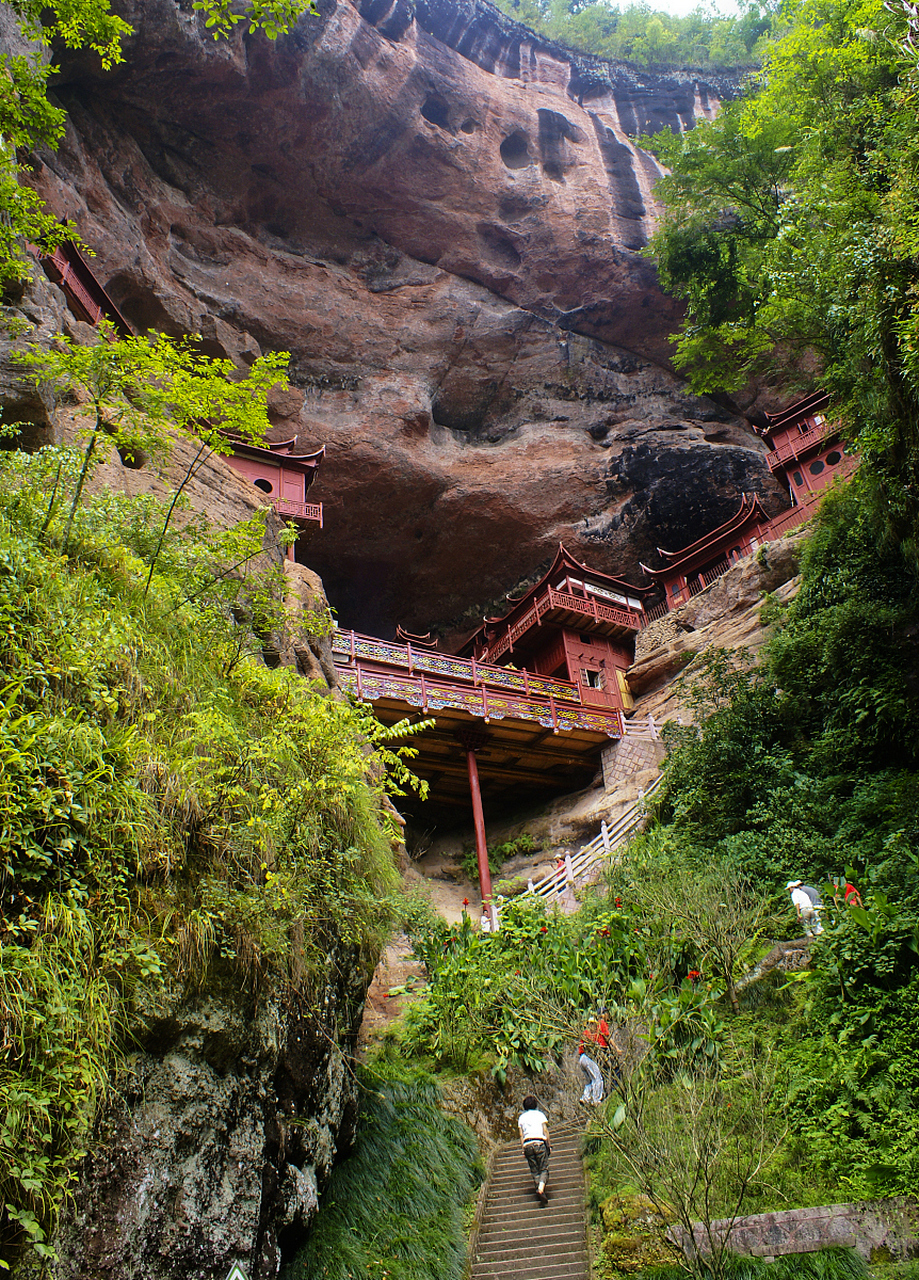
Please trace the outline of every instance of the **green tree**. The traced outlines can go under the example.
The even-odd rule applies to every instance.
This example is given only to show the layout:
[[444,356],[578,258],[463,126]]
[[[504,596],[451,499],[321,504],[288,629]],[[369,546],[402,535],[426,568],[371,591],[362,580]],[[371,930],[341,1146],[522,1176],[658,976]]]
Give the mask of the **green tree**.
[[790,25],[771,45],[762,74],[713,122],[680,139],[662,134],[650,145],[673,172],[659,188],[668,212],[651,246],[667,286],[687,301],[687,316],[678,338],[676,359],[696,390],[736,389],[752,374],[779,374],[788,385],[828,387],[836,412],[861,449],[876,489],[875,510],[886,530],[914,550],[919,523],[919,495],[912,484],[919,458],[919,139],[914,16],[878,0],[796,0],[782,12]]
[[[86,346],[59,335],[51,350],[35,344],[15,356],[36,383],[45,388],[58,400],[68,393],[89,401],[94,415],[63,534],[63,547],[67,551],[74,520],[97,449],[108,436],[124,455],[167,450],[171,432],[200,441],[199,448],[173,498],[165,518],[161,537],[151,561],[147,587],[180,492],[211,453],[230,454],[234,435],[257,443],[270,425],[267,415],[267,395],[274,387],[286,384],[287,353],[275,353],[259,357],[242,378],[233,362],[203,355],[187,342],[178,342],[161,335],[115,340],[112,331],[104,329],[102,340]],[[56,482],[50,499],[43,533],[54,517],[59,486]]]

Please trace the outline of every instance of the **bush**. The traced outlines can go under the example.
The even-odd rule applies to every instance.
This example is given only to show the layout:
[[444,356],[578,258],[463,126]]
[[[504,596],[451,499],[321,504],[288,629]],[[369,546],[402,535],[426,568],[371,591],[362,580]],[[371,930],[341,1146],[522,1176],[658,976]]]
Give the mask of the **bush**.
[[[536,841],[527,833],[523,833],[514,839],[491,847],[488,852],[489,871],[494,875],[501,869],[505,862],[520,854],[532,852],[537,848]],[[478,878],[478,862],[475,846],[464,846],[461,861],[461,867],[466,879],[475,882]]]

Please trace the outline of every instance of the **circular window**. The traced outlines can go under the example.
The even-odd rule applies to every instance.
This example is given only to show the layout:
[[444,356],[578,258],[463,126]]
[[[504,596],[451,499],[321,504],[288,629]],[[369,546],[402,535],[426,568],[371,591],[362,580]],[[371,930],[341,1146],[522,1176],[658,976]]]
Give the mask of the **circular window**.
[[820,474],[825,468],[825,464],[823,460],[818,459],[811,463],[809,470],[810,474],[815,476]]
[[799,471],[795,471],[792,475],[793,482],[798,486],[801,486],[803,483],[803,479],[802,475]]
[[842,455],[839,451],[834,450],[826,456],[826,462],[828,466],[836,466],[841,461]]
[[262,478],[259,478],[254,481],[255,486],[267,494],[271,494],[273,491],[273,486],[270,481]]

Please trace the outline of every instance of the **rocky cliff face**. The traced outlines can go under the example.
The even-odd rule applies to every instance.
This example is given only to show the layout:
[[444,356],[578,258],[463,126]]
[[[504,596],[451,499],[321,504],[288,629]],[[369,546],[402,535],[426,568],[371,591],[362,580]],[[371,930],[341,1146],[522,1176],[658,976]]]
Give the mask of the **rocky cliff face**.
[[463,628],[546,561],[560,539],[597,566],[635,574],[656,545],[680,545],[728,516],[740,490],[757,491],[772,511],[784,503],[737,408],[692,397],[667,366],[668,341],[679,314],[640,252],[653,228],[656,163],[634,143],[637,134],[710,116],[731,84],[682,74],[662,77],[575,56],[515,24],[482,0],[322,1],[322,12],[273,46],[258,37],[215,43],[187,4],[166,0],[125,0],[124,13],[136,28],[124,67],[104,76],[83,59],[65,59],[56,90],[72,121],[60,153],[43,156],[36,180],[57,211],[71,216],[97,255],[94,269],[134,324],[201,334],[206,349],[246,362],[261,348],[292,352],[293,388],[273,406],[279,430],[298,430],[304,449],[327,444],[327,458],[316,493],[326,504],[326,529],[309,550],[344,624],[385,632],[399,619],[412,628]]
[[55,1280],[115,1280],[225,1277],[237,1263],[250,1280],[275,1278],[284,1259],[292,1257],[317,1211],[319,1191],[335,1160],[353,1141],[357,1109],[356,1083],[346,1056],[353,1047],[367,978],[349,955],[340,969],[352,977],[330,981],[324,990],[309,992],[294,988],[258,999],[209,979],[206,994],[167,997],[138,1023],[129,1077],[96,1127],[71,1211],[55,1243],[59,1256],[51,1269]]

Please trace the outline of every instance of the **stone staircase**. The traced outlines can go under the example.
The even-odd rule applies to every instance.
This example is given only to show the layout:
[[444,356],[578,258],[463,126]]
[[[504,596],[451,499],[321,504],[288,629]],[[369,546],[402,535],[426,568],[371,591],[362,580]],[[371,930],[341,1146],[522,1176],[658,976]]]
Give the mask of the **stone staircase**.
[[470,1273],[470,1280],[588,1280],[590,1270],[586,1243],[584,1170],[580,1152],[581,1129],[574,1127],[552,1130],[552,1144],[547,1191],[549,1199],[547,1207],[540,1206],[519,1142],[499,1148],[494,1157]]

